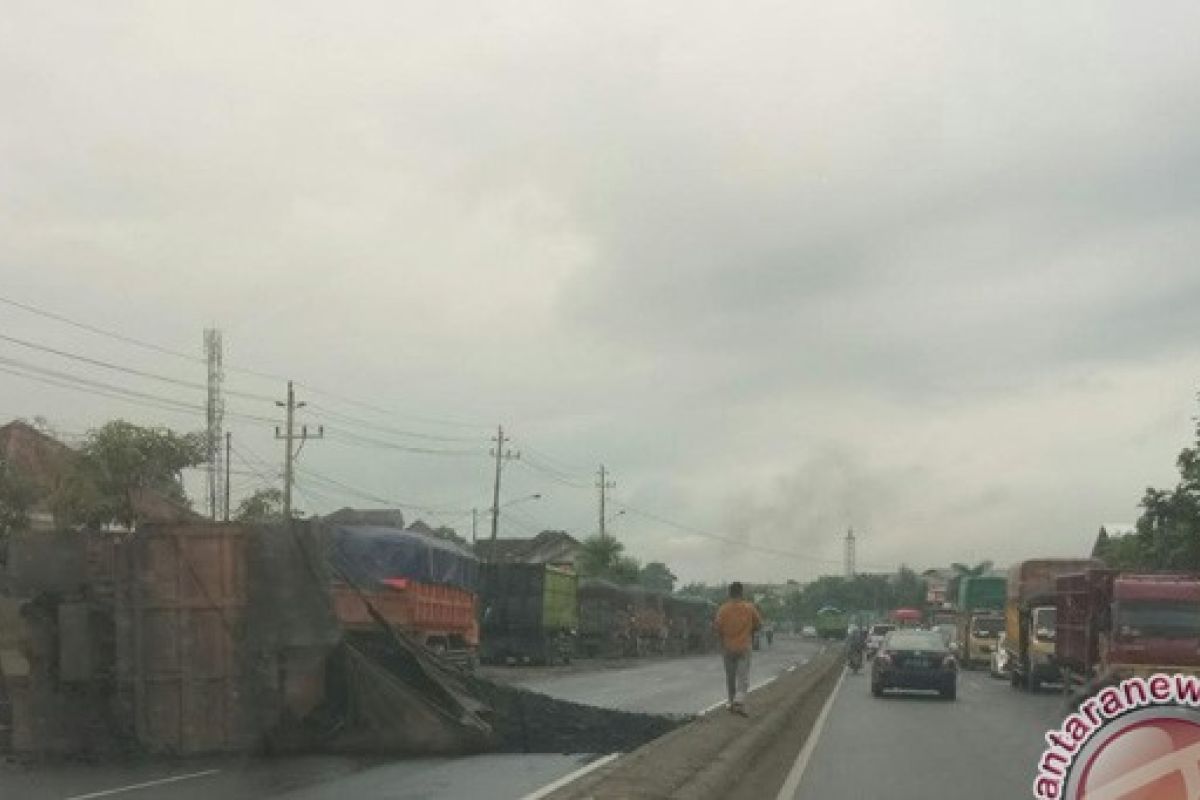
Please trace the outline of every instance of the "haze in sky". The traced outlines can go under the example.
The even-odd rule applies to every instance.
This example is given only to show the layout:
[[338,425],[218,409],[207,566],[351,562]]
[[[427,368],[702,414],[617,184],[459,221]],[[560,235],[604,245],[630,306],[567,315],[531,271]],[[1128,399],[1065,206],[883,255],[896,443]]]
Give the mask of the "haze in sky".
[[[199,358],[204,327],[223,330],[228,364],[277,377],[228,372],[227,390],[282,399],[287,376],[303,382],[304,423],[327,425],[327,439],[305,445],[297,501],[309,512],[398,501],[430,508],[412,514],[470,531],[470,509],[490,503],[489,437],[502,422],[524,457],[505,468],[504,500],[543,493],[502,513],[503,536],[561,527],[583,536],[597,529],[594,471],[603,461],[616,481],[612,511],[626,506],[732,539],[724,542],[628,512],[611,523],[635,557],[667,561],[683,579],[803,579],[840,568],[842,533],[856,527],[861,569],[1082,553],[1103,521],[1132,521],[1143,487],[1171,483],[1175,455],[1191,438],[1200,352],[1197,200],[1200,193],[1200,13],[1194,3],[746,3],[188,3],[3,3],[0,31],[0,295]],[[66,435],[115,417],[197,430],[202,413],[155,408],[13,375],[11,360],[0,380],[0,415],[43,416]],[[187,381],[204,382],[203,364],[130,346],[4,305],[0,333]],[[270,422],[233,416],[237,497],[274,480],[282,455]],[[0,356],[199,405],[198,389],[123,376],[4,342]],[[230,395],[231,413],[276,419],[271,401]]]

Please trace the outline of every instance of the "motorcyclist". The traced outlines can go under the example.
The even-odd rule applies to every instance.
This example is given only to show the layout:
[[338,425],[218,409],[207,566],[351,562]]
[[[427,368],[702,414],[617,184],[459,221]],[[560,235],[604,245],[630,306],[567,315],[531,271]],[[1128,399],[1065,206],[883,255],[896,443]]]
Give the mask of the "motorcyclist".
[[847,641],[847,663],[857,671],[862,666],[866,643],[866,635],[864,630],[857,626],[853,626],[848,630]]

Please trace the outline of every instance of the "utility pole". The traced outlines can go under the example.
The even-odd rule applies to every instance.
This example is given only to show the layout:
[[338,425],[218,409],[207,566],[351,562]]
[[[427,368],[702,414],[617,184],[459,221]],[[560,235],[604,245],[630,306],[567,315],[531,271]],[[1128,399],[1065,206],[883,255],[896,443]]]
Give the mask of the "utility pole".
[[[498,534],[498,525],[500,508],[499,503],[502,467],[505,461],[521,458],[519,451],[505,450],[505,443],[511,441],[505,436],[502,426],[498,426],[498,435],[492,440],[496,443],[495,448],[489,452],[496,458],[491,525],[491,541],[494,543]],[[493,557],[496,547],[493,543],[492,548]]]
[[207,496],[210,518],[215,522],[223,517],[220,492],[223,483],[221,449],[221,433],[224,411],[222,387],[224,377],[222,335],[218,329],[205,329],[204,334],[204,346],[207,364],[206,430],[205,434],[207,473]]
[[472,545],[476,544],[477,540],[477,525],[478,509],[473,507],[471,511],[472,523]]
[[616,488],[616,483],[607,479],[607,472],[605,466],[601,464],[598,471],[598,477],[596,485],[599,491],[599,534],[602,539],[606,536],[606,493],[608,489]]
[[281,434],[279,427],[275,428],[275,438],[285,440],[284,503],[284,519],[290,524],[292,517],[292,488],[294,480],[294,461],[299,451],[293,448],[294,440],[299,439],[301,448],[308,439],[319,439],[324,438],[323,426],[319,426],[317,432],[310,434],[306,426],[302,426],[299,432],[295,431],[294,419],[295,411],[306,406],[304,402],[296,402],[294,392],[293,382],[288,380],[286,402],[276,401],[277,406],[286,408],[286,430]]
[[231,483],[230,478],[230,467],[231,441],[232,433],[227,431],[225,434],[225,450],[224,455],[225,459],[224,490],[224,501],[223,505],[224,513],[224,522],[230,522],[230,487]]

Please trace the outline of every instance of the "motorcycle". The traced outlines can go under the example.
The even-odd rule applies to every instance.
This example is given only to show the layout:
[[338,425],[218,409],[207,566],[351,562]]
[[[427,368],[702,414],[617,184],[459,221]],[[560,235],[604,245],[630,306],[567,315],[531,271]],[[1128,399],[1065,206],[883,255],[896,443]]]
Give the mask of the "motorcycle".
[[847,658],[847,664],[854,674],[858,674],[863,666],[863,651],[859,648],[851,648],[848,653]]

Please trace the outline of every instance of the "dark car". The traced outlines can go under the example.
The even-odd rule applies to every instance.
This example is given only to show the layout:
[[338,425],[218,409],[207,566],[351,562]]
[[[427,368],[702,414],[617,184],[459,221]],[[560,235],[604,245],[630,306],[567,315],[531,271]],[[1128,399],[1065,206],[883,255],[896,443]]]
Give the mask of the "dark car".
[[946,699],[956,699],[958,664],[940,631],[902,629],[893,631],[886,636],[872,665],[871,693],[879,698],[887,689],[907,689],[936,690]]

